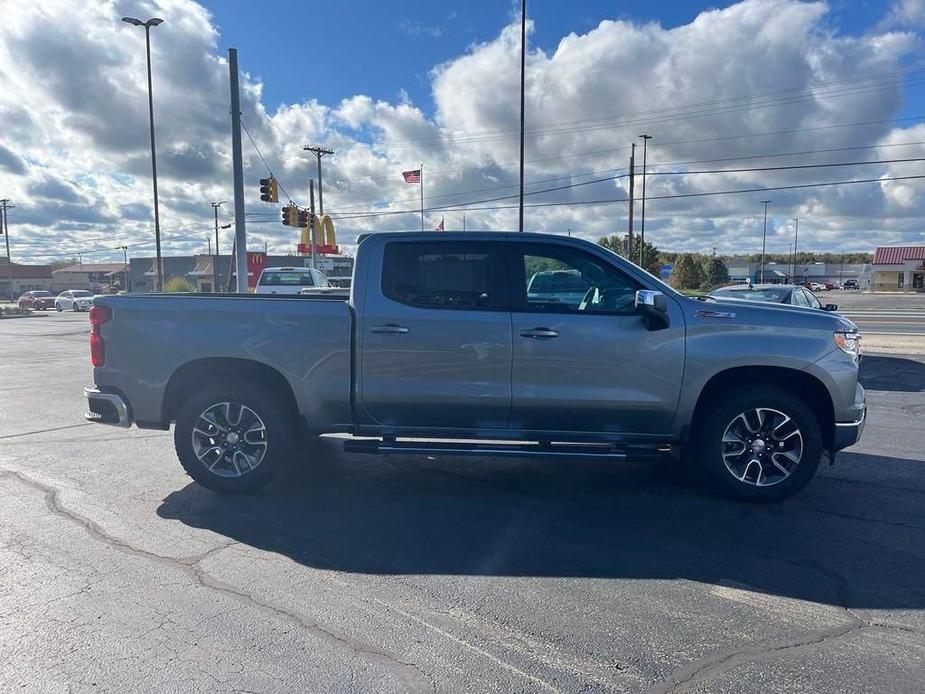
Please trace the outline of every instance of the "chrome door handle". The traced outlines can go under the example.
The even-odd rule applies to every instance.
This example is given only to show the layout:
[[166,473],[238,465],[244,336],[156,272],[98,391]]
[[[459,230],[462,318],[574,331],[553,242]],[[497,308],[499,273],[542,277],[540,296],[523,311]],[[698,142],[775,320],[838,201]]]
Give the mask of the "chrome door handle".
[[554,330],[543,327],[521,330],[520,333],[521,336],[533,339],[551,339],[559,336],[559,331]]
[[409,333],[409,328],[395,324],[385,324],[387,325],[376,326],[371,329],[371,332],[379,334],[391,334],[396,335]]

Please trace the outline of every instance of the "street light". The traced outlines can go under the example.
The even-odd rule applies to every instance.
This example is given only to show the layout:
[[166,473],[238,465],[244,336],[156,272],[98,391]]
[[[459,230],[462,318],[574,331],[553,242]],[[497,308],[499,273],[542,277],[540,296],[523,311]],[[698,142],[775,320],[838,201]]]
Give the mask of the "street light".
[[150,132],[155,224],[156,266],[156,282],[158,291],[163,290],[163,274],[160,237],[157,180],[156,155],[153,104],[150,39],[150,28],[161,24],[163,20],[155,17],[143,22],[137,18],[123,17],[122,21],[133,26],[144,27],[145,31],[146,47]]
[[760,201],[764,206],[764,226],[762,247],[760,271],[760,283],[764,283],[765,261],[766,242],[767,222],[767,215],[768,205],[773,201],[769,200]]
[[643,141],[642,197],[641,218],[640,243],[639,260],[639,265],[644,268],[645,238],[645,214],[646,192],[647,147],[647,141],[653,137],[647,134],[640,134],[639,136]]
[[127,252],[128,246],[122,245],[115,248],[118,250],[122,250],[123,254],[124,263],[123,274],[123,285],[122,290],[128,292],[129,290],[129,267],[127,257]]

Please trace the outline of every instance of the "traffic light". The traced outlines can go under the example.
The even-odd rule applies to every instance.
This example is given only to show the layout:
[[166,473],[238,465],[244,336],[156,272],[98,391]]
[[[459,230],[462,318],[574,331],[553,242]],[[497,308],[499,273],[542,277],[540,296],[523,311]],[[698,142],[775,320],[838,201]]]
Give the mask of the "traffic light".
[[275,177],[260,179],[260,199],[265,202],[275,203],[278,202],[278,186]]
[[298,226],[302,228],[310,228],[310,215],[309,210],[305,209],[300,209],[298,212]]
[[293,205],[288,205],[281,208],[282,218],[282,224],[286,226],[296,227],[299,226],[299,211],[297,207]]

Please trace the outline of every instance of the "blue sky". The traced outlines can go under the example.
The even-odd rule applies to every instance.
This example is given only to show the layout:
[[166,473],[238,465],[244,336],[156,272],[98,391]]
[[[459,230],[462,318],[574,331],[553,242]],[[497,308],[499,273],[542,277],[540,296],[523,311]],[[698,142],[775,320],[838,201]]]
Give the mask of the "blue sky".
[[[415,104],[430,116],[433,110],[428,72],[435,66],[458,56],[474,43],[492,40],[519,10],[519,4],[500,0],[473,0],[453,2],[342,0],[335,2],[290,2],[257,3],[247,0],[212,0],[202,3],[213,13],[213,22],[220,31],[219,49],[223,54],[229,46],[238,48],[241,66],[264,82],[264,103],[272,112],[278,105],[313,98],[332,106],[344,98],[358,93],[394,102],[403,89]],[[551,52],[568,32],[585,33],[605,19],[628,19],[638,22],[659,22],[665,29],[689,23],[703,10],[727,7],[733,2],[692,2],[688,0],[577,0],[529,0],[527,13],[536,26],[529,45]],[[889,14],[891,3],[884,0],[830,0],[826,24],[838,34],[859,35],[869,31]],[[910,90],[902,115],[920,115],[925,107],[925,98]]]

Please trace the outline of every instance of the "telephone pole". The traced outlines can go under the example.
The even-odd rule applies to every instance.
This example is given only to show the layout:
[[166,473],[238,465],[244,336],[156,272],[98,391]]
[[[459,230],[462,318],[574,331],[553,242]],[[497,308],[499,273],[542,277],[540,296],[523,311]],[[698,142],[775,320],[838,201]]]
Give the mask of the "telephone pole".
[[647,141],[653,137],[645,133],[638,136],[643,139],[643,159],[642,182],[642,197],[641,220],[640,245],[640,260],[639,265],[644,268],[645,238],[645,215],[646,193],[646,179],[647,157]]
[[8,219],[7,210],[15,206],[9,205],[9,199],[2,199],[0,202],[0,212],[2,212],[2,216],[0,216],[0,232],[4,233],[7,259],[7,265],[9,296],[10,303],[15,300],[13,285],[12,263],[10,249]]
[[128,292],[129,290],[129,266],[127,258],[127,250],[128,246],[123,245],[116,248],[122,250],[123,254],[123,262],[124,266],[123,275],[123,285],[122,290]]
[[321,160],[324,155],[333,155],[335,151],[318,146],[311,146],[305,145],[302,150],[311,152],[315,154],[317,159],[318,187],[318,212],[319,216],[324,216],[323,199],[323,190],[322,167]]
[[218,213],[219,207],[226,201],[220,201],[218,202],[212,202],[211,205],[214,211],[214,220],[215,252],[213,256],[210,250],[210,255],[212,255],[212,289],[213,292],[219,292],[217,266],[219,253],[219,236]]
[[247,293],[248,289],[244,189],[243,159],[241,139],[241,119],[237,49],[228,48],[228,62],[230,75],[233,174],[234,184],[235,230],[233,249],[236,271],[236,293]]
[[765,263],[766,243],[767,221],[767,215],[768,205],[773,201],[769,200],[764,200],[760,202],[764,205],[764,224],[762,248],[760,270],[760,282],[764,284],[765,274]]
[[309,224],[310,232],[311,254],[311,266],[313,269],[317,267],[316,262],[316,254],[317,250],[316,243],[316,223],[315,214],[314,191],[314,180],[310,178],[310,191]]
[[631,143],[631,153],[629,167],[629,200],[628,223],[628,239],[627,258],[631,263],[633,259],[634,233],[633,221],[634,205],[634,183],[635,153],[636,143]]

